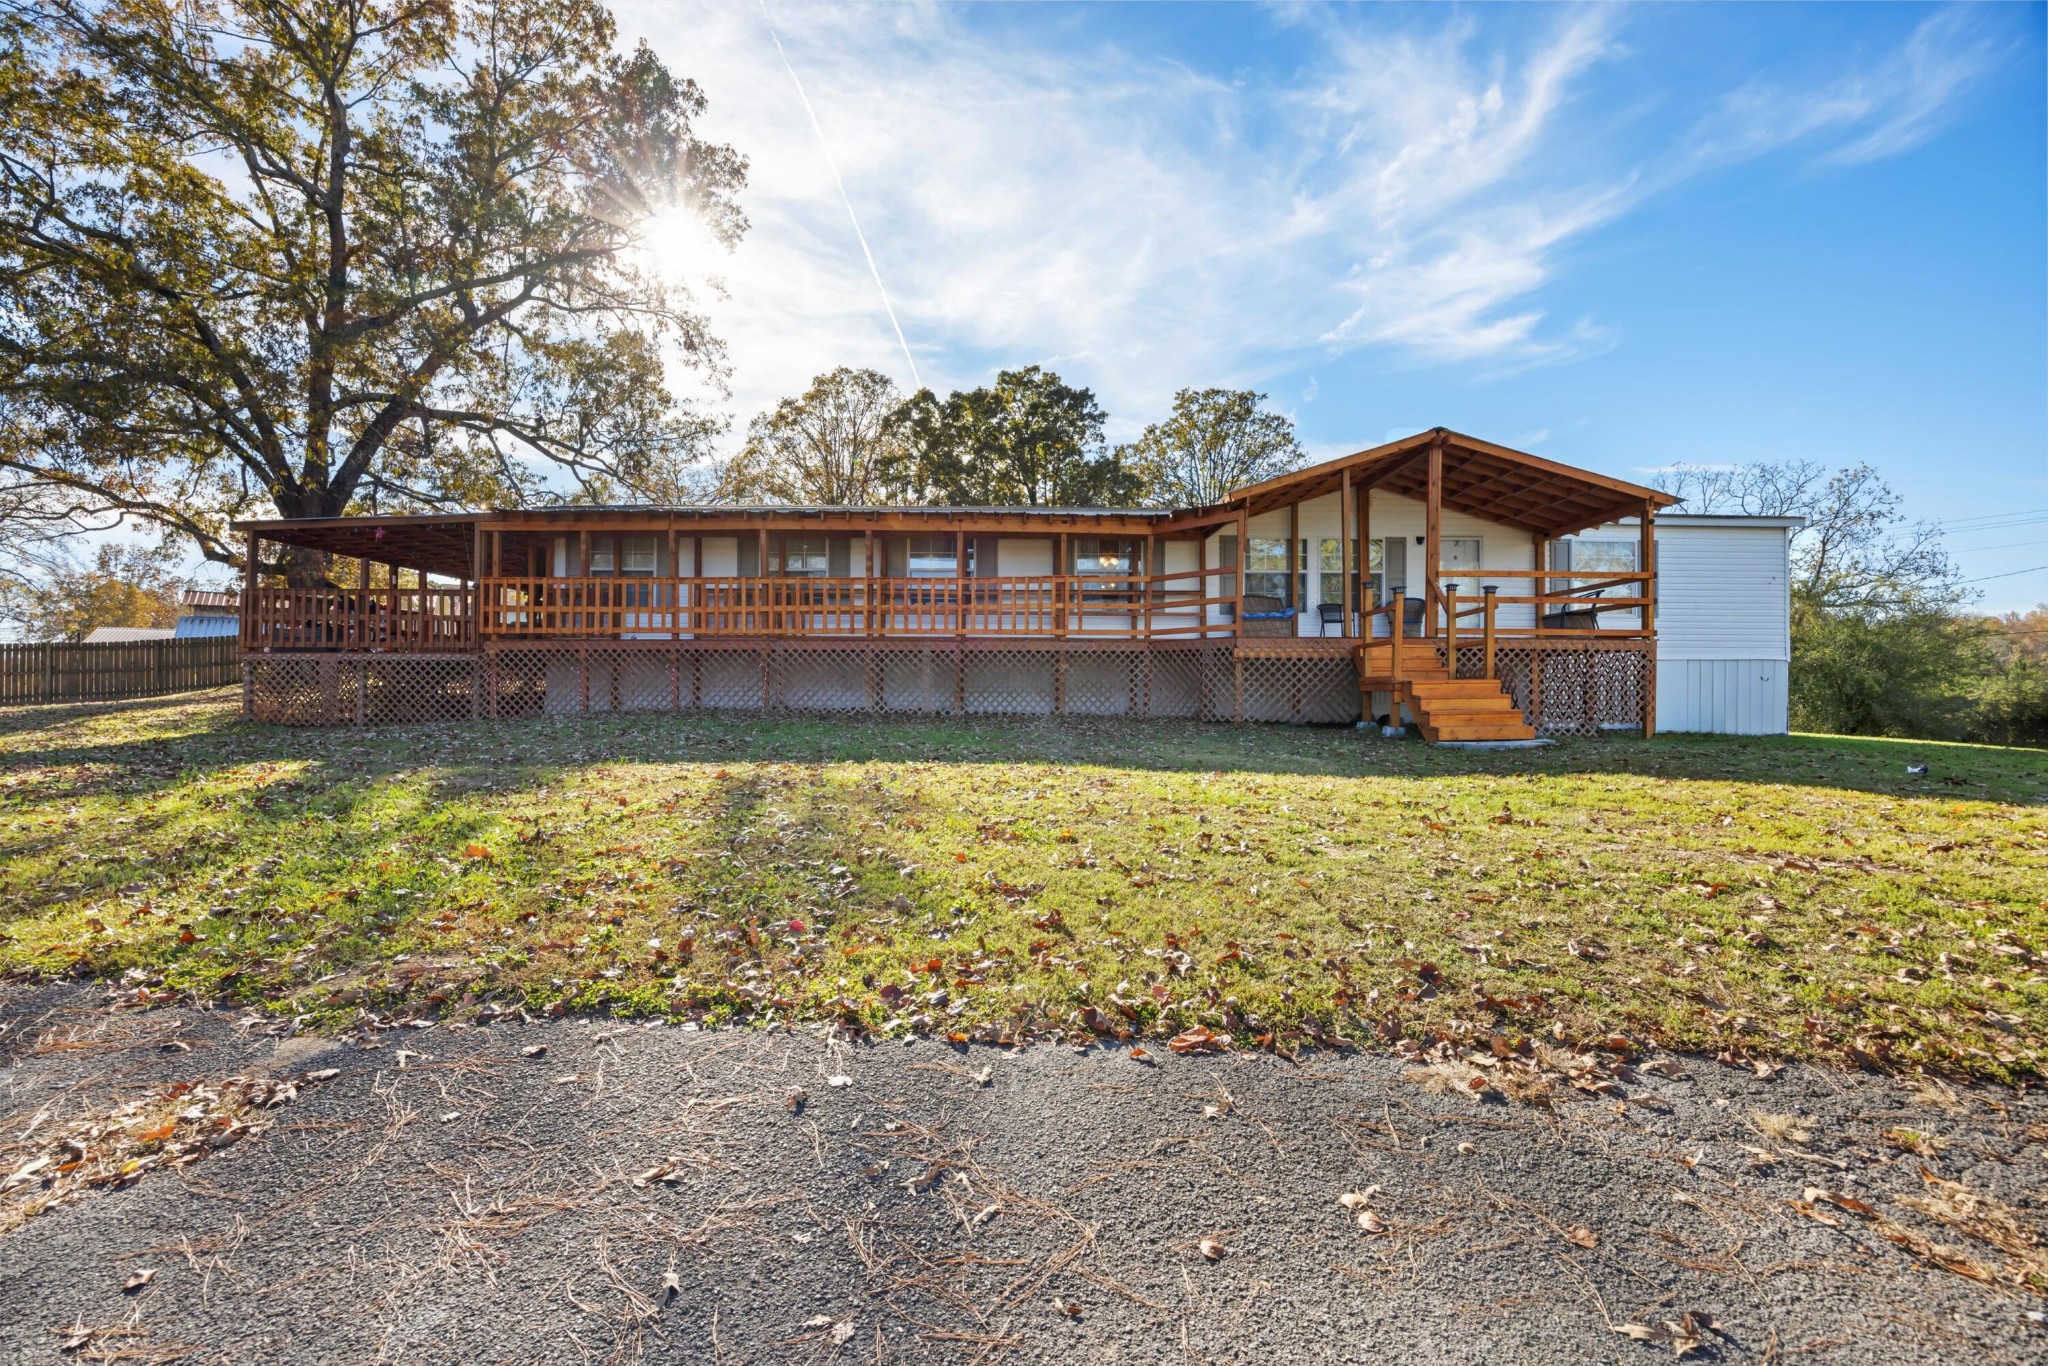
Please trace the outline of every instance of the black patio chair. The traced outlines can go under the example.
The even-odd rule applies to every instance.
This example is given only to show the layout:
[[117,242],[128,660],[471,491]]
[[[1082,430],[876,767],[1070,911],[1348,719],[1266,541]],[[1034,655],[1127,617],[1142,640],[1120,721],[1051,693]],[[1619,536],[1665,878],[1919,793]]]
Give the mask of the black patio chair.
[[1319,603],[1317,608],[1319,623],[1319,634],[1326,636],[1332,623],[1340,627],[1340,635],[1346,634],[1345,612],[1342,603]]
[[1402,619],[1404,637],[1421,637],[1424,633],[1426,602],[1423,598],[1405,597],[1403,601]]

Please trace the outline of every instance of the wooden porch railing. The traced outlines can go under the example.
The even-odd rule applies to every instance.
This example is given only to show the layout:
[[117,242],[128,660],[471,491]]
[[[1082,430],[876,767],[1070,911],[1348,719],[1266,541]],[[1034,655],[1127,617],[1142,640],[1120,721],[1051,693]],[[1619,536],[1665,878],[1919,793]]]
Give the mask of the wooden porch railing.
[[1050,575],[977,578],[503,577],[482,580],[480,632],[486,639],[950,637],[1024,637],[1137,639],[1228,637],[1235,632],[1231,619],[1213,610],[1237,599],[1211,588],[1210,580],[1231,580],[1235,569],[1209,569],[1149,575]]
[[[240,645],[246,651],[293,650],[420,652],[474,650],[480,640],[799,638],[1039,638],[1093,640],[1229,639],[1237,635],[1234,567],[1141,575],[1033,575],[984,578],[497,577],[464,587],[349,589],[252,588],[245,598]],[[1502,638],[1594,636],[1610,639],[1653,635],[1653,623],[1601,629],[1599,614],[1653,609],[1646,573],[1613,574],[1594,580],[1548,570],[1473,570],[1458,579],[1536,579],[1573,582],[1569,590],[1507,595],[1490,586],[1473,596],[1428,580],[1421,634],[1443,637],[1453,657],[1470,620],[1486,644],[1483,666],[1491,677],[1494,643]],[[1399,598],[1357,616],[1362,638],[1374,640],[1381,623],[1396,642],[1414,629]],[[1503,625],[1498,614],[1507,607],[1529,607],[1531,624]],[[1573,625],[1544,624],[1546,615],[1574,613]],[[1634,585],[1631,596],[1599,596]]]
[[[1482,678],[1495,678],[1497,642],[1501,639],[1596,637],[1612,640],[1654,637],[1654,622],[1648,618],[1656,602],[1647,590],[1654,575],[1640,572],[1610,574],[1599,578],[1536,568],[1532,570],[1478,570],[1460,573],[1459,578],[1524,578],[1554,581],[1592,579],[1591,583],[1576,583],[1566,591],[1502,595],[1494,584],[1482,587],[1480,594],[1461,594],[1455,587],[1443,590],[1433,578],[1428,589],[1434,604],[1440,607],[1444,646],[1453,677],[1458,674],[1461,620],[1476,615],[1481,642]],[[1532,626],[1500,626],[1498,618],[1501,607],[1532,606]],[[1601,613],[1639,610],[1645,615],[1634,626],[1600,627],[1597,620]],[[1593,618],[1588,624],[1544,624],[1555,608],[1557,614]],[[1606,590],[1634,585],[1637,591],[1629,596],[1605,596]],[[1434,625],[1434,614],[1426,612],[1424,617]]]
[[476,641],[476,595],[471,587],[336,589],[304,589],[257,586],[245,591],[240,637],[243,650],[348,650],[409,652],[472,650]]

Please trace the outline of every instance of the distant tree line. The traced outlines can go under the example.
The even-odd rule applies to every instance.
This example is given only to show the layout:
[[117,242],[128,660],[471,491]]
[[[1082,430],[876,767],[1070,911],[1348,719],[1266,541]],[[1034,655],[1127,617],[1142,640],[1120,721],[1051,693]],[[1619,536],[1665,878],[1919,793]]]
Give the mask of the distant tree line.
[[1136,441],[1112,447],[1104,438],[1106,416],[1092,392],[1037,366],[999,372],[992,385],[939,395],[927,388],[905,398],[888,377],[872,370],[840,368],[818,377],[805,391],[755,418],[737,455],[719,467],[705,495],[712,501],[810,505],[1101,506],[1189,505],[1217,501],[1231,490],[1298,467],[1304,457],[1288,418],[1261,408],[1266,395],[1245,390],[1182,389],[1167,419],[1147,427]]
[[1677,467],[1660,483],[1691,512],[1803,517],[1807,525],[1794,537],[1791,586],[1791,724],[1795,730],[1969,741],[2005,745],[2048,745],[2048,606],[1995,618],[1970,610],[1975,596],[1942,546],[1938,526],[1906,519],[1898,496],[1868,464],[1831,470],[1808,460],[1720,467]]

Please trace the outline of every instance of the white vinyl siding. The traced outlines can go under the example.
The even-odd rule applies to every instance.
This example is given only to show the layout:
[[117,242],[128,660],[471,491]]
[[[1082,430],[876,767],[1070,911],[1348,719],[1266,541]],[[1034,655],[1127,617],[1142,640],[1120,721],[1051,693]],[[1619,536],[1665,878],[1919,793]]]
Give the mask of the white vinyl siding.
[[1658,731],[1733,734],[1784,734],[1788,728],[1789,662],[1784,660],[1729,660],[1661,659],[1657,671]]
[[1688,526],[1676,520],[1658,525],[1658,631],[1661,658],[1742,660],[1790,658],[1788,531],[1779,527]]
[[[1790,527],[1773,519],[1660,516],[1656,525],[1657,728],[1661,732],[1781,734],[1787,729],[1790,655],[1789,578]],[[1632,522],[1585,531],[1584,540],[1625,539],[1638,534]]]

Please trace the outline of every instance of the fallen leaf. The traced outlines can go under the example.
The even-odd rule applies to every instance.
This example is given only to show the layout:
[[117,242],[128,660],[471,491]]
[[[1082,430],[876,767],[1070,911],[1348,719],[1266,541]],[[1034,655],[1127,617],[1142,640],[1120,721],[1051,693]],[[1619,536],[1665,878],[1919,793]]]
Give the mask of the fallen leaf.
[[536,1044],[523,1047],[520,1051],[520,1056],[527,1058],[538,1058],[545,1057],[548,1051],[548,1044]]
[[60,1352],[69,1353],[78,1351],[92,1341],[98,1330],[75,1320],[74,1325],[69,1328],[55,1328],[48,1330],[59,1337],[57,1345]]
[[1368,1207],[1372,1197],[1380,1191],[1381,1187],[1373,1184],[1361,1191],[1345,1193],[1339,1197],[1339,1202],[1344,1208],[1352,1210],[1361,1210]]
[[124,1294],[133,1294],[139,1291],[150,1283],[156,1273],[153,1267],[137,1270],[128,1276],[121,1287]]
[[1387,1231],[1388,1226],[1374,1210],[1366,1209],[1359,1214],[1358,1223],[1361,1229],[1372,1234],[1379,1234]]
[[1198,1249],[1205,1258],[1212,1261],[1217,1261],[1223,1258],[1227,1250],[1221,1242],[1213,1237],[1205,1237],[1198,1243]]
[[1599,1239],[1595,1233],[1585,1226],[1570,1226],[1563,1231],[1563,1235],[1566,1240],[1576,1246],[1587,1249],[1592,1249],[1598,1246]]
[[1226,1033],[1216,1033],[1205,1026],[1197,1025],[1174,1036],[1169,1041],[1169,1046],[1175,1053],[1186,1054],[1218,1052],[1228,1049],[1231,1043],[1231,1036]]

